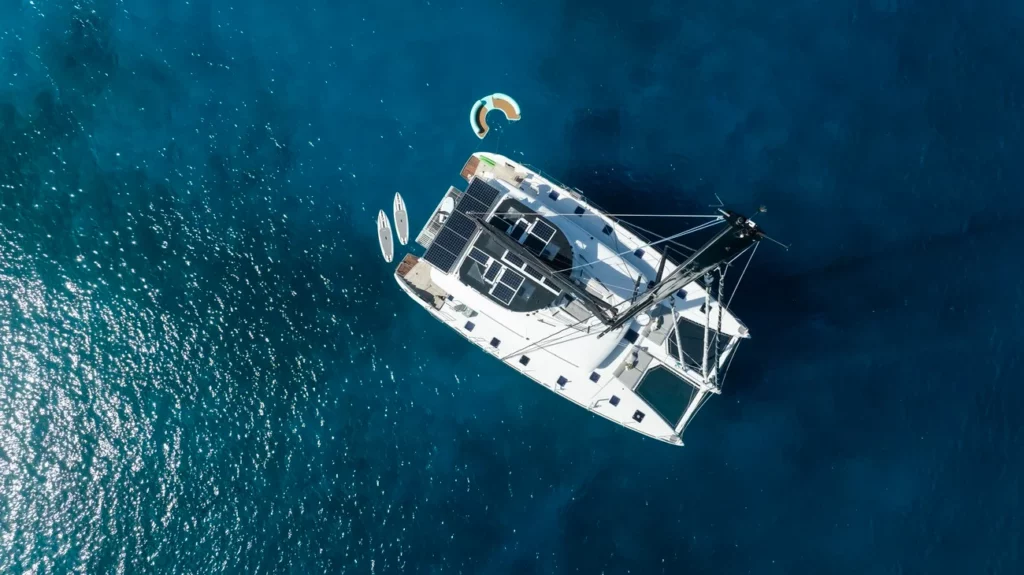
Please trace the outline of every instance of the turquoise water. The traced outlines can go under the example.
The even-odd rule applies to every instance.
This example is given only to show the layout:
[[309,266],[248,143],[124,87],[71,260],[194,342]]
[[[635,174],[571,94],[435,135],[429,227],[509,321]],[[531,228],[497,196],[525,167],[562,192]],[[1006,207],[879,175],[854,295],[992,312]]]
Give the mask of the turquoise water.
[[[1020,569],[1022,276],[1019,262],[1023,70],[1019,2],[815,2],[750,3],[415,2],[11,1],[0,7],[0,572],[657,573],[1019,573]],[[725,395],[704,408],[681,450],[641,438],[558,399],[445,330],[398,290],[377,249],[373,218],[399,190],[407,201],[414,235],[470,154],[482,148],[542,167],[613,210],[704,211],[717,194],[733,206],[769,205],[761,224],[793,250],[761,248],[736,303],[754,337],[733,366]],[[496,90],[512,94],[525,118],[477,141],[466,118],[473,100]]]

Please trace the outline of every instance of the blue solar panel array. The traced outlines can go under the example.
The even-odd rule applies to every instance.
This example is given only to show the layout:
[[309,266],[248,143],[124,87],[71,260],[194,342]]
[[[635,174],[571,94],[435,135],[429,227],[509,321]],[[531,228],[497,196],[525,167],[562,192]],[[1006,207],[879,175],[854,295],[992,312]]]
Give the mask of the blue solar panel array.
[[497,198],[499,194],[499,190],[495,188],[487,182],[479,179],[475,178],[466,191],[466,195],[474,198],[484,204],[489,208]]
[[543,241],[547,242],[555,235],[555,228],[546,222],[538,219],[535,224],[531,233]]
[[515,294],[515,290],[503,284],[499,283],[494,285],[494,287],[491,293],[492,296],[500,302],[506,305],[510,304]]
[[455,210],[456,213],[465,214],[471,217],[478,216],[483,217],[488,210],[488,206],[467,195],[464,195],[457,204]]
[[521,258],[515,254],[508,252],[505,253],[504,259],[508,262],[514,266],[518,267],[522,267],[525,262]]
[[504,284],[516,291],[523,283],[525,279],[524,276],[508,268],[507,267],[499,282]]
[[[457,204],[454,211],[447,219],[424,256],[424,259],[446,274],[450,273],[476,230],[476,224],[473,217],[486,215],[501,192],[490,184],[478,178],[475,178]],[[494,275],[500,268],[492,266]],[[486,263],[486,259],[480,262]],[[493,275],[489,279],[494,280]]]
[[455,211],[472,216],[479,216],[483,217],[490,209],[499,194],[498,190],[488,183],[478,178],[475,178],[456,206]]
[[489,281],[494,281],[498,273],[503,266],[499,263],[497,261],[493,261],[489,268],[485,271],[484,278]]
[[489,260],[489,256],[485,253],[479,249],[474,247],[470,252],[469,257],[482,265],[487,265]]
[[457,212],[453,212],[445,223],[445,227],[464,237],[468,238],[472,236],[476,228],[475,222],[461,213]]

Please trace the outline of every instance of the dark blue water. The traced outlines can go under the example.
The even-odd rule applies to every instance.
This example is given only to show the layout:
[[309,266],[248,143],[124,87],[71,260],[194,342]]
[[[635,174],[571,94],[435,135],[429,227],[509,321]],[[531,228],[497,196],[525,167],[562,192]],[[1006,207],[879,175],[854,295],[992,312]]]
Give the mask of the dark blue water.
[[[557,2],[132,0],[3,0],[0,17],[0,572],[659,573],[1021,573],[1023,309],[1024,6],[1014,1]],[[643,205],[665,212],[695,209],[721,198],[738,207],[769,206],[761,225],[794,249],[761,248],[736,302],[754,337],[732,368],[725,395],[703,410],[681,450],[641,438],[555,398],[442,328],[398,291],[376,245],[373,217],[399,190],[407,200],[415,232],[472,151],[498,151],[543,168],[612,207]],[[466,121],[473,100],[496,90],[516,96],[525,118],[477,141]]]

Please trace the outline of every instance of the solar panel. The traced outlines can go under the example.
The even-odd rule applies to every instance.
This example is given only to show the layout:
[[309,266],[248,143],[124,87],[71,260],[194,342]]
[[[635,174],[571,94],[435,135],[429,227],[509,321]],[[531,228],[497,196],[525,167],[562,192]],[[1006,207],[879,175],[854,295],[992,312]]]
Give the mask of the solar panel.
[[522,267],[524,263],[522,259],[515,254],[508,252],[505,253],[504,259],[509,263],[517,267]]
[[507,267],[501,278],[500,282],[515,290],[519,288],[525,280],[524,276],[513,270],[508,268]]
[[533,278],[542,281],[543,277],[539,271],[531,265],[527,264],[524,269],[527,275],[531,276]]
[[547,243],[555,234],[555,228],[543,220],[538,219],[535,224],[531,233]]
[[475,261],[483,265],[487,265],[489,258],[486,253],[483,252],[477,248],[473,247],[469,253],[469,257]]
[[456,212],[460,212],[464,214],[478,215],[482,216],[488,211],[488,206],[480,202],[474,198],[467,195],[464,195],[460,200],[455,209]]
[[476,177],[466,191],[466,195],[475,198],[489,208],[499,195],[499,191],[488,183]]
[[442,228],[433,242],[432,246],[437,245],[457,256],[460,255],[468,243],[468,239],[463,237],[447,228]]
[[475,222],[461,213],[453,212],[446,221],[444,227],[451,230],[460,235],[466,238],[471,238],[476,229]]
[[515,290],[505,285],[499,283],[495,285],[491,293],[494,298],[506,305],[510,304],[515,294]]
[[484,278],[489,281],[494,281],[498,273],[503,266],[499,263],[497,261],[493,261],[490,266],[484,274]]
[[424,256],[424,259],[446,274],[450,272],[458,257],[435,243],[427,251]]

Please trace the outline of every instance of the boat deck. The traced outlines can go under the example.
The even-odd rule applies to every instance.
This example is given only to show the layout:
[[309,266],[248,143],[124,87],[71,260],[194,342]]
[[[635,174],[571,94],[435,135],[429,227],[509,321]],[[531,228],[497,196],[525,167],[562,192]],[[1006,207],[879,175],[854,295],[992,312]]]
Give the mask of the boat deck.
[[[549,390],[597,414],[644,435],[677,445],[683,443],[674,426],[682,413],[665,416],[643,398],[640,389],[656,388],[663,394],[664,382],[644,384],[647,375],[657,371],[675,380],[679,393],[689,396],[702,379],[696,370],[671,356],[668,347],[673,334],[671,310],[664,305],[652,311],[652,321],[644,327],[633,321],[602,337],[597,337],[606,327],[574,301],[516,311],[494,300],[494,295],[460,274],[470,273],[472,248],[483,237],[479,231],[458,264],[446,273],[424,261],[406,258],[396,275],[399,285],[440,321],[493,356]],[[663,255],[629,230],[588,203],[580,193],[496,154],[476,153],[465,165],[461,174],[468,182],[481,177],[505,196],[497,205],[526,207],[519,212],[529,212],[555,224],[572,260],[572,280],[611,306],[628,306],[638,276],[643,287],[655,278]],[[674,296],[678,317],[703,324],[705,290],[693,282]],[[722,331],[726,341],[746,336],[744,327],[727,311],[722,318]],[[490,269],[493,260],[508,264],[508,252],[486,249],[472,257],[486,261],[476,275]],[[722,308],[712,299],[713,322]],[[446,195],[455,197],[462,192],[452,187]],[[666,275],[676,266],[666,261]],[[423,231],[429,235],[430,221]],[[514,268],[528,274],[525,267]]]

